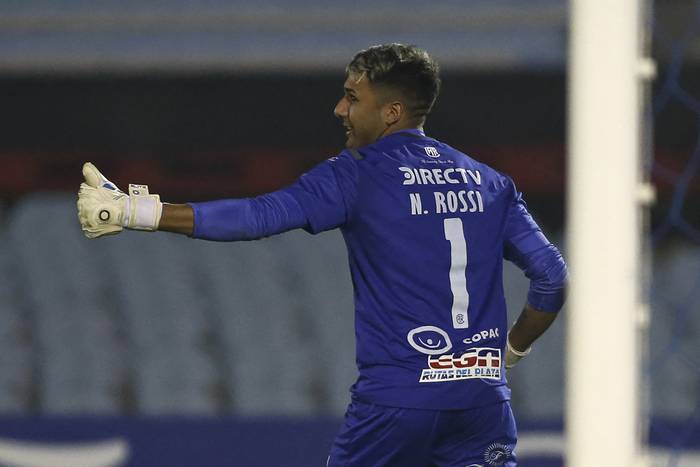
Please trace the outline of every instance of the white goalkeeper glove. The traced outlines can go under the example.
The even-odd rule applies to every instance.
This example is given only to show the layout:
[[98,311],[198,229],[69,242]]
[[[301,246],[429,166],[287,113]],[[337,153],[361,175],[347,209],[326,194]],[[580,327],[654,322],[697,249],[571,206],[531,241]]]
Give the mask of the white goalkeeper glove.
[[99,171],[92,163],[86,162],[83,166],[82,171],[85,181],[81,184],[77,203],[79,220],[85,236],[89,238],[95,238],[105,235],[117,234],[125,228],[138,230],[153,231],[157,230],[162,213],[162,204],[158,195],[149,194],[147,185],[129,184],[129,195],[122,191],[105,177]]
[[513,348],[510,342],[510,332],[507,336],[506,347],[506,357],[505,355],[506,366],[505,364],[506,369],[510,369],[514,367],[520,360],[528,355],[531,351],[532,347],[528,347],[525,351],[519,351]]

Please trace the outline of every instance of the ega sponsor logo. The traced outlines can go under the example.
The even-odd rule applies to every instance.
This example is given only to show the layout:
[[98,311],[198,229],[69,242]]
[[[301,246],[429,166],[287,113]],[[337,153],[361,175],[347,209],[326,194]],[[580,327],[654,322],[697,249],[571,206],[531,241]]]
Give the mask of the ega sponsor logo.
[[468,379],[501,379],[501,349],[485,347],[468,349],[463,354],[447,354],[436,356],[432,355],[428,357],[428,368],[422,370],[419,382],[438,382]]

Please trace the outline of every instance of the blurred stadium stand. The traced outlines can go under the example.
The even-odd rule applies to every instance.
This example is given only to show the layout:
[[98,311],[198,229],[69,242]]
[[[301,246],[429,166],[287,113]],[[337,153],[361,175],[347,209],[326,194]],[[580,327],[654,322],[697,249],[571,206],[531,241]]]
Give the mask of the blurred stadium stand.
[[[195,241],[174,235],[126,233],[96,242],[85,241],[73,216],[74,195],[46,193],[25,197],[6,212],[0,263],[5,279],[0,289],[3,299],[1,338],[0,407],[4,412],[63,414],[272,414],[343,414],[355,374],[351,283],[342,239],[337,231],[312,236],[300,230],[254,242],[222,243]],[[673,345],[685,349],[692,347],[700,328],[696,315],[677,310],[696,292],[700,265],[700,246],[679,242],[658,253],[656,263],[657,314],[674,316],[676,320],[657,320],[651,334],[651,348]],[[553,420],[561,416],[563,405],[563,319],[534,348],[532,361],[511,371],[515,410],[524,418]],[[683,361],[662,361],[671,354],[659,352],[652,377],[654,415],[674,418],[691,413],[696,400],[665,391],[665,380],[672,378],[692,395],[699,392],[697,375],[683,370]],[[507,302],[513,319],[527,293],[527,282],[517,268],[507,263],[504,271]]]
[[[2,318],[8,320],[4,333],[27,326],[32,349],[18,345],[2,356],[26,353],[1,374],[9,380],[4,387],[35,385],[24,396],[37,392],[37,400],[18,400],[17,389],[3,392],[4,406],[55,414],[117,414],[134,412],[144,414],[283,414],[325,412],[341,414],[348,402],[348,389],[354,378],[353,316],[349,274],[339,233],[326,233],[313,240],[302,231],[246,244],[207,243],[169,235],[141,235],[129,233],[99,243],[85,241],[73,217],[63,215],[74,209],[74,196],[45,194],[25,198],[12,209],[8,222],[2,266],[12,266],[17,282],[29,285],[7,293]],[[31,379],[25,366],[30,359],[37,366]],[[17,340],[17,335],[1,343],[10,346]],[[29,311],[23,316],[13,310]]]
[[[345,248],[338,231],[312,236],[300,230],[258,241],[231,244],[197,241],[166,234],[126,233],[97,242],[85,241],[74,218],[64,215],[74,209],[74,195],[39,194],[25,198],[8,212],[2,262],[21,286],[7,292],[2,318],[9,321],[3,331],[27,329],[1,342],[20,358],[1,372],[7,383],[0,382],[0,403],[7,407],[51,414],[255,414],[342,414],[349,400],[349,388],[355,379],[352,295]],[[560,346],[563,326],[559,325],[535,351],[543,372],[529,367],[513,375],[516,392],[529,397],[521,409],[529,416],[556,416],[561,412],[562,400],[547,394],[539,404],[529,400],[538,396],[535,390],[517,391],[517,385],[562,387],[562,374],[560,353],[549,350]],[[506,267],[506,290],[511,310],[518,312],[528,285],[517,268]],[[14,345],[21,335],[30,344]]]

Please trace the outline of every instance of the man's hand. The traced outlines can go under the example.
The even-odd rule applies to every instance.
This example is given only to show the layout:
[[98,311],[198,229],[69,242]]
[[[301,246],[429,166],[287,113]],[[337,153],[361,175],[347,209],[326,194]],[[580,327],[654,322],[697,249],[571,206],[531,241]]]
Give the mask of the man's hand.
[[83,166],[82,172],[85,180],[80,187],[77,205],[79,221],[86,237],[95,238],[105,235],[117,234],[124,228],[151,231],[157,230],[162,213],[162,204],[158,195],[149,195],[147,185],[129,185],[129,195],[123,192],[103,175],[99,171],[92,163],[87,162]]

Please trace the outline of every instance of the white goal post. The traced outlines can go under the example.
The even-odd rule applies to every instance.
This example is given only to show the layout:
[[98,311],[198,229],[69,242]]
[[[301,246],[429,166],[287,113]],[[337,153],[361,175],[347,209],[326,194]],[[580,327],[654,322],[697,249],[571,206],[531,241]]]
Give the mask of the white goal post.
[[567,320],[566,405],[566,466],[571,467],[613,466],[638,467],[646,464],[640,433],[643,422],[640,407],[641,358],[640,333],[644,309],[641,290],[642,222],[642,204],[646,186],[640,174],[642,115],[644,80],[653,73],[652,63],[643,57],[643,0],[571,0],[568,78],[568,104],[567,245],[570,269],[570,286]]

